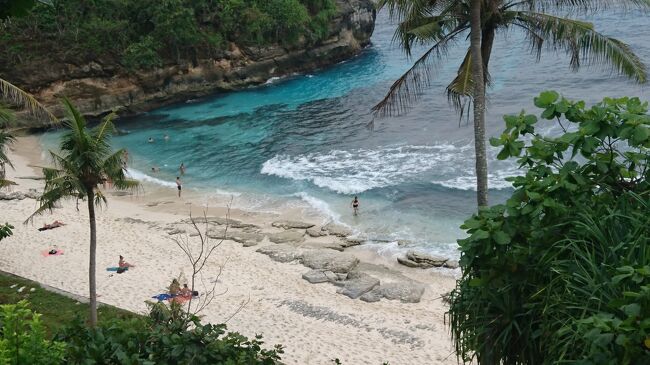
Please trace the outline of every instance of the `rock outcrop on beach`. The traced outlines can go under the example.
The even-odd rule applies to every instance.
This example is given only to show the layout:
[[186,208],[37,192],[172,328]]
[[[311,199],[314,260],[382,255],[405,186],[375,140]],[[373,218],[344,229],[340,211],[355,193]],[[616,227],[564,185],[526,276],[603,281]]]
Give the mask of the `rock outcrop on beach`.
[[[370,43],[376,14],[375,6],[371,0],[336,0],[337,12],[331,21],[328,35],[321,41],[312,46],[302,45],[288,47],[277,45],[261,47],[239,45],[231,43],[219,58],[201,59],[165,65],[154,70],[127,72],[114,61],[98,60],[85,64],[62,63],[52,59],[46,58],[0,68],[0,76],[31,93],[57,116],[62,116],[61,96],[67,96],[86,116],[100,116],[116,110],[122,116],[138,114],[161,106],[193,99],[223,91],[230,91],[264,83],[273,78],[308,72],[337,63],[356,55]],[[29,121],[25,115],[29,127],[44,127],[43,122]]]

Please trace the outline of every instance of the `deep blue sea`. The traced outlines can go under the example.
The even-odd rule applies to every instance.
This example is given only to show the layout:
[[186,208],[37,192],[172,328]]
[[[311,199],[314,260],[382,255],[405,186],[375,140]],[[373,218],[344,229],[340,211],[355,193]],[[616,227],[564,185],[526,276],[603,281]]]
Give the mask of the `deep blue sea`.
[[[378,241],[375,247],[389,254],[398,248],[394,240],[403,239],[432,252],[456,256],[456,240],[464,235],[458,227],[475,210],[473,132],[471,122],[461,121],[450,105],[444,92],[465,52],[467,44],[460,42],[439,65],[436,80],[411,111],[405,116],[375,120],[373,130],[366,127],[372,119],[370,108],[382,98],[393,81],[411,66],[411,62],[391,40],[395,27],[385,12],[379,12],[371,45],[357,57],[324,70],[277,80],[270,80],[263,86],[187,102],[156,110],[139,117],[119,121],[118,127],[130,133],[113,138],[115,146],[127,148],[131,156],[130,169],[134,177],[173,188],[180,162],[186,165],[185,188],[202,190],[208,198],[218,194],[234,196],[236,206],[271,211],[287,206],[303,206],[308,212],[319,212],[324,218],[340,221]],[[531,100],[542,90],[554,89],[566,96],[594,102],[605,96],[635,95],[650,100],[647,90],[601,67],[586,67],[576,74],[569,69],[568,57],[549,49],[537,64],[523,35],[514,29],[498,36],[490,64],[493,84],[488,91],[489,99],[487,121],[489,135],[498,135],[503,128],[502,115],[526,110],[539,114]],[[650,55],[649,34],[646,15],[610,10],[584,18],[591,20],[601,32],[625,41],[647,62]],[[504,178],[519,173],[516,164],[495,160],[496,150],[490,150],[490,202],[502,202],[511,191]],[[350,201],[356,195],[360,197],[361,213],[356,218],[351,214]],[[155,175],[148,173],[153,165],[162,171]],[[51,141],[55,134],[49,134],[43,139]],[[424,49],[416,49],[413,56],[418,56]],[[162,138],[166,133],[171,137],[166,143]],[[155,143],[146,143],[150,136]]]

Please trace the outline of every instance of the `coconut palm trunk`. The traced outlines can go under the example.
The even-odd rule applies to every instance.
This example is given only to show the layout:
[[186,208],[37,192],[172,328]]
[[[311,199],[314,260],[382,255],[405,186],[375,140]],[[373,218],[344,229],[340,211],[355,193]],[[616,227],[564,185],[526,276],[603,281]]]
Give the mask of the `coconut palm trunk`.
[[470,32],[470,44],[472,75],[474,80],[473,85],[474,87],[473,98],[474,130],[475,144],[475,169],[477,181],[477,201],[479,208],[488,205],[488,199],[487,162],[485,136],[485,86],[481,42],[482,33],[481,14],[481,0],[472,0],[471,5]]
[[87,187],[88,210],[89,214],[90,234],[89,265],[89,288],[90,310],[90,326],[94,328],[97,324],[97,305],[96,282],[96,248],[97,244],[96,233],[96,222],[94,200],[94,191],[93,187]]

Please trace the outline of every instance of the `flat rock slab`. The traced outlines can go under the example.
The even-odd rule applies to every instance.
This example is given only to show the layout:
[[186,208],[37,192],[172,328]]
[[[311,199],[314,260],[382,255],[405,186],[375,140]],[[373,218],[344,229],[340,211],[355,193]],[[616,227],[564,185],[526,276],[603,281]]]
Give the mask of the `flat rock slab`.
[[345,226],[336,223],[330,222],[321,228],[321,230],[326,231],[330,234],[335,235],[341,237],[345,237],[349,236],[353,233],[351,229]]
[[290,262],[300,258],[300,254],[298,250],[294,247],[280,244],[276,245],[272,245],[261,247],[255,251],[264,254],[268,256],[273,260],[279,262]]
[[459,267],[459,262],[455,260],[449,260],[445,262],[443,266],[447,268],[454,269],[455,269]]
[[7,193],[3,192],[0,192],[0,200],[22,200],[26,198],[25,194],[24,194],[20,192],[11,192]]
[[301,276],[301,277],[311,283],[335,282],[339,280],[339,276],[335,273],[331,271],[323,270],[311,270]]
[[286,231],[269,234],[269,241],[276,243],[300,243],[304,241],[304,231],[294,231],[288,230]]
[[287,220],[282,220],[278,221],[273,221],[272,226],[277,228],[292,229],[306,229],[314,227],[314,224],[304,222]]
[[364,239],[356,237],[346,237],[344,242],[340,245],[345,248],[359,245],[366,241]]
[[336,291],[337,293],[345,295],[353,299],[357,298],[372,290],[380,284],[380,280],[374,277],[362,272],[350,272],[347,279],[343,283],[342,287]]
[[406,253],[406,257],[398,257],[397,260],[400,264],[411,267],[418,268],[423,268],[440,267],[444,265],[449,259],[445,257],[436,256],[416,251],[411,250]]
[[359,264],[359,259],[349,254],[348,254],[327,249],[314,249],[312,250],[307,250],[303,253],[301,261],[303,265],[313,269],[323,270],[327,270],[338,273],[347,273]]
[[327,236],[328,234],[327,232],[318,227],[313,227],[306,230],[306,234],[310,236],[311,237],[318,237]]
[[[215,217],[211,216],[205,217],[201,216],[199,217],[193,217],[193,219],[197,224],[200,223],[206,224],[206,220],[210,224],[214,224],[222,226],[222,225],[226,225],[230,227],[239,229],[248,228],[259,228],[259,226],[253,224],[245,223],[241,221],[229,218],[221,217]],[[182,222],[191,224],[191,219],[188,218],[183,220]]]
[[404,303],[419,303],[424,292],[424,285],[411,281],[405,281],[403,282],[398,282],[384,283],[363,295],[360,299],[367,302],[374,302],[378,301],[382,298],[385,298],[389,300],[399,300]]

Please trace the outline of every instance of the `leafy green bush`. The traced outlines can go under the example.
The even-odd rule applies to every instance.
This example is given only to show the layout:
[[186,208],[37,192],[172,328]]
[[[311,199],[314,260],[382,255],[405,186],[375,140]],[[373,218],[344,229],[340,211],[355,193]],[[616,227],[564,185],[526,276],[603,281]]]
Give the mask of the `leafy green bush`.
[[65,344],[54,341],[50,341],[46,339],[46,332],[40,320],[40,315],[32,312],[29,308],[27,301],[21,301],[15,304],[0,305],[0,364],[40,364],[44,365],[53,364],[62,364]]
[[14,227],[8,223],[3,224],[5,225],[0,225],[0,240],[9,237],[13,234],[12,230]]
[[563,133],[558,137],[545,136],[536,130],[537,118],[532,115],[505,116],[506,130],[500,137],[491,139],[491,144],[503,148],[497,158],[517,158],[526,175],[510,178],[515,189],[506,203],[482,210],[463,224],[469,236],[459,241],[463,274],[451,296],[450,321],[458,355],[465,361],[475,359],[481,364],[649,364],[650,360],[650,193],[649,174],[650,118],[647,114],[647,103],[641,103],[638,98],[606,99],[588,109],[583,102],[571,102],[550,91],[535,98],[535,105],[543,109],[542,118],[555,121]]
[[66,360],[71,363],[161,364],[274,364],[280,360],[281,346],[277,346],[271,350],[262,348],[263,343],[259,335],[253,339],[249,339],[237,333],[226,333],[226,325],[202,324],[196,316],[186,314],[180,305],[175,304],[170,307],[161,303],[151,304],[151,312],[148,318],[118,321],[92,329],[85,326],[81,321],[77,321],[56,337],[67,344]]
[[129,45],[125,51],[122,60],[123,65],[131,70],[140,69],[151,69],[161,65],[162,61],[156,50],[158,46],[155,41],[150,35],[142,38],[139,42]]

